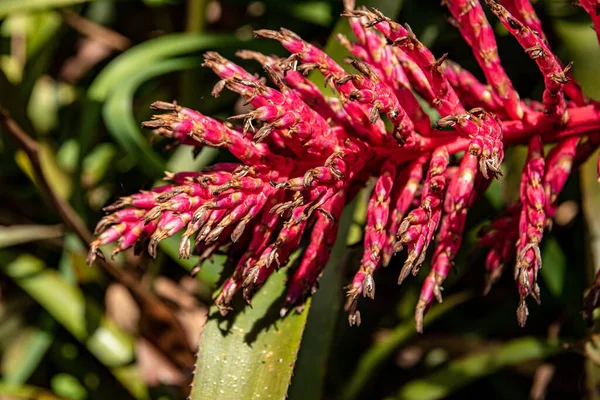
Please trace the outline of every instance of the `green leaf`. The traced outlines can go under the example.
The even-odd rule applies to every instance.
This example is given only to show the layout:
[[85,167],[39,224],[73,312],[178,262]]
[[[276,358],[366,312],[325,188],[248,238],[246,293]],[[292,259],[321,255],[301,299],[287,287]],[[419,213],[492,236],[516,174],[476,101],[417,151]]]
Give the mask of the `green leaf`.
[[27,114],[37,132],[41,134],[48,134],[51,130],[55,129],[58,123],[58,111],[60,106],[57,94],[58,83],[48,76],[42,76],[34,84],[29,100],[27,108]]
[[98,102],[104,102],[114,90],[118,88],[122,83],[134,78],[150,66],[161,60],[206,49],[222,47],[235,47],[240,42],[230,35],[206,34],[201,35],[189,34],[170,34],[140,44],[126,51],[105,67],[90,86],[88,93],[89,98]]
[[316,24],[327,27],[332,22],[331,11],[331,5],[324,2],[306,2],[292,5],[291,13],[295,18],[306,21],[310,23]]
[[[39,142],[40,158],[40,163],[45,177],[48,181],[49,185],[54,189],[58,196],[66,200],[70,197],[72,190],[72,182],[71,177],[62,170],[57,160],[56,155],[50,145],[45,142]],[[18,150],[15,154],[15,159],[20,168],[25,172],[32,181],[36,184],[33,170],[30,159],[23,150]]]
[[161,175],[165,168],[163,161],[151,148],[139,127],[139,123],[134,119],[132,105],[135,92],[140,85],[149,79],[178,70],[199,66],[199,61],[194,59],[175,59],[160,62],[141,71],[116,88],[113,94],[108,99],[103,109],[103,117],[109,131],[117,143],[127,152],[129,157],[140,162],[146,172],[153,176]]
[[[342,399],[348,400],[357,398],[368,382],[378,371],[382,365],[393,353],[400,345],[416,335],[414,323],[412,319],[399,325],[395,328],[382,340],[370,347],[360,359],[357,366],[342,395]],[[443,303],[435,306],[426,314],[423,323],[425,327],[430,324],[458,305],[463,303],[473,295],[466,293],[459,293],[444,299]]]
[[52,377],[50,384],[54,392],[68,399],[77,400],[81,400],[86,399],[88,395],[87,391],[83,385],[73,376],[68,374],[60,373]]
[[63,249],[62,254],[57,266],[58,271],[67,282],[75,286],[78,283],[101,282],[103,277],[102,269],[96,268],[91,268],[86,264],[87,249],[83,244],[78,236],[71,232],[67,232],[63,240]]
[[55,395],[46,389],[44,388],[35,387],[30,385],[23,385],[7,383],[3,381],[0,381],[0,398],[6,397],[9,398],[25,399],[29,400],[33,399],[46,400],[61,400],[61,398]]
[[589,279],[590,285],[594,280],[594,274],[597,272],[600,265],[600,213],[598,206],[600,199],[600,185],[597,180],[597,160],[600,155],[596,152],[580,167],[580,185],[582,193],[582,206],[588,232],[588,237],[586,241],[586,247],[591,254]]
[[116,152],[116,146],[111,143],[101,143],[94,148],[85,158],[83,168],[83,179],[87,186],[95,186],[101,181],[112,165]]
[[0,18],[13,13],[24,13],[46,9],[64,7],[80,4],[91,0],[2,0],[0,3]]
[[53,331],[56,324],[46,313],[40,324],[44,325],[43,330],[35,326],[30,326],[20,331],[19,336],[12,341],[2,356],[0,371],[3,377],[5,383],[14,384],[21,384],[27,381],[36,369],[44,356],[47,352],[53,340]]
[[204,329],[199,350],[194,379],[190,396],[190,400],[218,399],[222,400],[259,398],[285,399],[307,317],[309,303],[300,314],[292,312],[283,319],[279,315],[280,299],[285,291],[286,269],[284,268],[271,276],[253,298],[251,307],[238,307],[225,318],[219,318],[216,307],[211,308],[211,316]]
[[524,166],[528,151],[527,146],[518,146],[510,148],[506,152],[502,167],[504,176],[503,182],[505,199],[506,204],[513,204],[519,200],[520,187],[522,171]]
[[[22,254],[9,264],[0,266],[0,271],[9,277],[35,300],[59,323],[77,339],[82,342],[95,357],[103,364],[112,369],[131,363],[135,358],[133,338],[120,330],[114,323],[103,316],[100,308],[94,303],[86,302],[83,294],[78,287],[71,284],[57,271],[47,268],[42,260],[27,254]],[[122,385],[131,390],[136,383],[128,380],[121,380]]]
[[542,256],[542,260],[544,260],[543,267],[540,271],[543,279],[552,295],[558,299],[562,298],[564,291],[565,279],[567,267],[567,260],[562,250],[556,240],[553,236],[545,238]]
[[[31,61],[32,64],[37,63],[36,54],[48,44],[52,47],[52,41],[62,25],[62,19],[60,13],[56,11],[39,11],[34,13],[15,13],[6,17],[0,26],[0,36],[6,37],[15,40],[25,40],[26,48],[26,53],[25,58],[18,55],[20,52],[0,56],[0,69],[2,69],[12,83],[16,84],[22,81],[23,75],[28,76],[31,72],[25,69],[24,63]],[[38,110],[33,117],[40,117],[45,119],[55,117],[55,115],[43,116],[42,110]],[[47,76],[45,76],[46,83],[52,79]],[[67,85],[64,83],[59,83],[58,88]],[[24,96],[23,101],[24,99],[30,96]],[[31,102],[28,108],[32,107]]]
[[[574,61],[573,75],[588,96],[597,99],[600,95],[600,87],[597,69],[600,62],[600,55],[598,51],[598,41],[594,30],[590,28],[590,23],[587,14],[583,20],[575,21],[562,19],[554,21],[554,27],[558,36],[563,43],[564,60]],[[585,256],[586,286],[593,284],[600,266],[600,213],[598,207],[600,200],[600,186],[597,180],[597,164],[598,154],[596,150],[580,169],[580,180],[579,185],[581,192],[582,209],[586,225],[586,235],[583,241]],[[564,292],[572,292],[576,287],[573,283],[564,282]],[[597,371],[591,371],[587,374],[588,379],[600,376]],[[577,274],[566,274],[565,280],[573,279]],[[581,302],[575,303],[565,303],[580,306]],[[573,264],[573,260],[569,258],[570,266]]]
[[61,144],[56,153],[57,162],[60,168],[66,172],[71,173],[73,172],[76,166],[79,155],[79,145],[76,140],[72,139],[68,139]]
[[354,209],[351,220],[352,222],[350,226],[346,243],[349,246],[354,245],[363,239],[363,230],[366,223],[366,218],[368,205],[373,185],[369,183],[367,187],[359,192],[354,201]]
[[77,287],[70,284],[56,271],[46,268],[43,261],[31,255],[23,254],[9,264],[2,267],[2,272],[11,278],[24,290],[41,305],[62,325],[74,336],[85,343],[101,362],[108,366],[117,366],[130,362],[134,357],[132,338],[121,332],[109,321],[103,318],[94,329],[90,329],[89,324],[99,310],[90,309],[91,304],[86,304],[83,294]]
[[596,99],[600,96],[600,86],[597,68],[600,62],[600,52],[597,52],[598,46],[598,39],[593,29],[590,29],[590,22],[587,17],[579,22],[568,21],[563,19],[559,20],[554,20],[554,27],[558,36],[563,43],[565,56],[560,58],[574,62],[573,74],[575,78],[582,87],[585,93],[589,96]]
[[0,248],[3,248],[35,241],[53,239],[62,237],[64,233],[62,225],[47,226],[45,225],[13,225],[11,226],[0,226]]
[[492,348],[480,353],[469,355],[451,362],[440,370],[424,378],[411,381],[401,389],[396,398],[404,400],[433,400],[445,398],[457,390],[477,380],[494,373],[503,368],[520,364],[527,361],[544,358],[561,351],[561,346],[557,343],[550,343],[545,340],[529,337],[525,337],[508,342],[497,348]]
[[43,12],[36,12],[27,15],[30,25],[27,35],[27,53],[29,58],[50,41],[59,30],[63,22],[60,12],[55,11],[47,11]]
[[203,147],[199,154],[195,158],[191,148],[187,146],[180,146],[174,150],[173,154],[168,161],[166,166],[168,171],[183,171],[200,170],[209,165],[215,160],[219,153],[219,149],[211,147]]

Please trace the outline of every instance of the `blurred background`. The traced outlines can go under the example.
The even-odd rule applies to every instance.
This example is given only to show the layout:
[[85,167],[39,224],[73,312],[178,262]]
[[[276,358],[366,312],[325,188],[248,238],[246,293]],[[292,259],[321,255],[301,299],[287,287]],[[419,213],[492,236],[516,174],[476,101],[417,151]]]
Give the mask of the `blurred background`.
[[[346,55],[335,39],[336,32],[351,35],[341,15],[342,1],[100,0],[0,0],[0,106],[21,135],[17,136],[0,127],[0,399],[184,399],[188,394],[198,344],[225,257],[214,257],[194,279],[189,274],[196,261],[177,259],[178,238],[163,242],[156,260],[126,252],[109,262],[86,266],[86,243],[105,206],[122,196],[153,187],[169,171],[195,170],[232,156],[205,148],[195,158],[189,148],[172,148],[138,127],[151,116],[149,106],[154,100],[174,101],[220,119],[240,112],[242,102],[230,92],[214,99],[210,93],[218,78],[201,66],[203,51],[215,50],[232,59],[236,50],[247,48],[270,54],[287,55],[277,43],[252,38],[252,30],[288,28],[323,48],[340,63]],[[526,150],[518,147],[507,151],[502,182],[497,182],[469,214],[468,233],[455,272],[445,284],[445,302],[431,309],[423,335],[414,332],[413,312],[423,274],[397,288],[398,260],[378,275],[375,301],[361,301],[362,326],[349,328],[343,308],[344,291],[358,265],[367,189],[362,193],[348,222],[347,248],[336,251],[307,317],[289,316],[286,321],[300,320],[304,335],[289,393],[291,399],[433,399],[484,396],[488,399],[598,398],[600,371],[599,337],[583,323],[580,312],[584,290],[593,283],[595,266],[600,265],[600,191],[596,182],[595,159],[569,178],[552,231],[545,236],[541,277],[542,306],[531,305],[527,328],[517,328],[515,313],[518,297],[509,270],[487,296],[482,296],[485,252],[474,246],[478,228],[516,199]],[[588,95],[600,100],[600,50],[588,15],[568,0],[541,0],[534,5],[553,47],[565,62],[575,61],[573,72]],[[447,20],[449,12],[434,0],[376,0],[363,2],[402,22],[408,22],[419,38],[438,56],[444,53],[483,79],[470,50]],[[511,36],[489,17],[497,33],[501,59],[522,98],[540,99],[544,85],[535,66]],[[247,318],[259,318],[272,303],[258,304]],[[258,64],[240,61],[247,70],[261,72]],[[220,350],[221,337],[203,347]],[[271,340],[267,329],[258,339]]]

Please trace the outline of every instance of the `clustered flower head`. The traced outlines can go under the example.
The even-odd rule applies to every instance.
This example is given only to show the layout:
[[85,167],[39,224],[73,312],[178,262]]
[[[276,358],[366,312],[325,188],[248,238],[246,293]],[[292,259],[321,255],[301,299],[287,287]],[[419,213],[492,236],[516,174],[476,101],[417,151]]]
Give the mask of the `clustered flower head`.
[[[487,86],[444,55],[437,58],[419,41],[408,25],[397,24],[374,9],[357,9],[347,0],[345,12],[357,41],[338,36],[353,57],[347,60],[350,73],[318,48],[288,30],[257,30],[254,36],[277,40],[291,55],[284,59],[249,51],[238,51],[239,58],[260,62],[269,80],[254,75],[214,52],[205,54],[205,65],[220,77],[212,93],[217,97],[225,88],[241,95],[252,110],[222,122],[174,103],[156,101],[151,108],[160,112],[142,126],[198,152],[204,145],[227,149],[240,162],[219,164],[198,172],[167,173],[168,184],[125,197],[104,209],[110,213],[99,222],[87,261],[92,264],[102,246],[117,241],[113,254],[144,243],[153,257],[160,241],[182,231],[179,257],[199,256],[198,268],[216,251],[226,251],[236,268],[223,285],[215,303],[224,314],[238,291],[249,304],[255,291],[299,248],[302,239],[308,240],[298,267],[290,275],[282,316],[292,307],[301,307],[305,299],[315,291],[335,240],[342,211],[372,177],[375,181],[369,201],[364,236],[364,252],[359,269],[348,288],[346,308],[350,324],[360,324],[359,297],[375,298],[376,271],[388,265],[396,252],[402,254],[404,262],[399,271],[399,283],[420,271],[430,247],[433,253],[431,267],[423,284],[415,315],[417,330],[421,332],[423,315],[435,300],[442,302],[442,288],[461,246],[468,210],[486,190],[493,178],[500,178],[505,147],[528,143],[528,155],[522,174],[519,200],[480,232],[480,244],[490,249],[485,262],[486,292],[499,277],[505,265],[514,265],[514,276],[520,301],[517,314],[519,324],[524,326],[528,313],[526,298],[541,299],[536,279],[542,264],[539,245],[557,210],[557,199],[570,173],[600,146],[600,105],[586,98],[570,74],[572,64],[564,64],[553,53],[531,4],[526,0],[484,1],[538,67],[545,86],[542,101],[521,100],[501,64],[493,30],[477,0],[445,0],[454,24],[467,42],[486,78]],[[312,70],[319,71],[335,96],[325,97],[306,76]],[[600,33],[597,0],[580,0]],[[594,287],[586,301],[588,312],[600,303],[600,283]],[[433,123],[421,105],[424,100],[441,116]],[[554,144],[545,156],[544,145]]]

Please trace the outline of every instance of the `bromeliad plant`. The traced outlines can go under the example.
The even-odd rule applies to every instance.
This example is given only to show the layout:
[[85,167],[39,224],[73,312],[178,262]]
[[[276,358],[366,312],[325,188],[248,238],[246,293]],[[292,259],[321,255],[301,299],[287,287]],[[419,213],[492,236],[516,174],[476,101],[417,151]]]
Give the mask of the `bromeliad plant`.
[[[516,317],[523,327],[528,316],[527,297],[541,301],[536,279],[542,264],[539,247],[545,230],[549,229],[557,208],[557,199],[570,173],[600,146],[600,103],[587,99],[570,74],[572,64],[565,64],[553,53],[531,4],[526,0],[504,0],[503,5],[487,0],[486,5],[538,66],[545,85],[542,101],[521,100],[502,66],[492,28],[477,0],[446,0],[454,24],[468,43],[486,78],[487,86],[442,54],[438,59],[418,40],[408,25],[399,25],[376,10],[356,9],[347,1],[345,14],[358,41],[338,37],[354,58],[347,60],[357,72],[349,74],[325,53],[288,30],[257,30],[255,36],[278,40],[292,56],[282,59],[250,51],[238,51],[239,57],[260,62],[273,86],[214,52],[205,54],[205,64],[221,78],[212,92],[217,97],[224,88],[240,94],[253,109],[231,118],[242,126],[216,120],[177,104],[157,101],[151,107],[161,113],[141,125],[159,135],[198,150],[203,146],[226,148],[240,163],[221,163],[199,172],[166,173],[169,184],[128,196],[105,208],[110,213],[99,222],[87,262],[93,263],[103,245],[118,241],[113,254],[144,243],[153,257],[159,242],[183,230],[178,256],[199,255],[198,267],[216,251],[226,251],[235,266],[215,302],[223,314],[228,312],[232,299],[239,291],[247,302],[275,269],[285,264],[305,236],[309,240],[300,264],[290,277],[282,315],[301,304],[316,289],[336,236],[341,212],[372,176],[377,177],[368,205],[362,262],[348,289],[347,309],[350,324],[360,324],[359,297],[375,297],[375,272],[389,264],[394,253],[406,253],[398,282],[418,273],[429,247],[433,247],[432,266],[422,288],[415,314],[417,330],[421,332],[423,315],[435,299],[442,302],[441,289],[460,248],[469,207],[485,192],[493,178],[500,178],[504,149],[517,144],[528,144],[528,156],[521,176],[520,201],[481,231],[480,244],[490,249],[485,262],[487,291],[502,272],[504,265],[514,265],[514,275],[520,299]],[[326,98],[305,74],[317,69],[336,96]],[[598,4],[593,0],[581,0],[581,4],[591,16],[599,33]],[[438,112],[441,118],[433,123],[421,105],[423,100]],[[587,301],[589,308],[596,307],[599,289],[593,289]],[[554,144],[546,156],[543,146]]]

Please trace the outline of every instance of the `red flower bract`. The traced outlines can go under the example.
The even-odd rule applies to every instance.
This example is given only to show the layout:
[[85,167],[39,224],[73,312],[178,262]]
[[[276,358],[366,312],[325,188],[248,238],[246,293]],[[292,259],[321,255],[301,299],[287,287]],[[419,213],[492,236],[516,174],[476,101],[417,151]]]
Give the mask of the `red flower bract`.
[[[357,72],[349,74],[325,53],[288,30],[256,30],[255,36],[278,40],[292,55],[284,60],[244,50],[238,56],[260,62],[274,87],[214,52],[205,54],[205,64],[221,78],[212,92],[216,97],[225,88],[241,95],[254,109],[230,119],[243,122],[241,127],[216,120],[176,104],[157,101],[151,107],[161,113],[142,125],[178,143],[197,148],[206,146],[226,148],[240,163],[221,163],[199,172],[166,173],[169,184],[120,199],[105,210],[113,213],[100,220],[87,262],[92,264],[101,246],[118,240],[114,254],[147,240],[149,253],[154,256],[158,242],[183,230],[179,257],[200,256],[198,267],[217,250],[226,249],[235,266],[215,302],[225,314],[233,297],[240,290],[246,302],[275,269],[285,264],[304,236],[308,241],[302,260],[290,278],[282,315],[314,292],[336,238],[340,214],[372,175],[377,178],[368,205],[362,262],[349,287],[347,306],[350,324],[360,324],[359,296],[375,297],[375,272],[388,265],[394,252],[407,251],[399,282],[419,271],[429,247],[434,248],[431,269],[422,288],[414,317],[421,332],[423,315],[435,299],[442,302],[441,289],[460,248],[469,206],[486,191],[492,177],[500,178],[505,146],[529,143],[529,153],[522,175],[520,200],[481,232],[481,245],[490,248],[486,263],[486,292],[498,278],[505,263],[515,262],[514,277],[521,300],[517,311],[519,324],[524,325],[528,314],[526,297],[540,301],[536,278],[542,263],[539,244],[555,213],[557,198],[572,171],[600,145],[600,106],[586,98],[561,62],[551,51],[536,14],[527,0],[505,0],[502,6],[490,0],[486,4],[539,67],[545,87],[542,101],[521,101],[501,64],[493,32],[478,1],[446,0],[454,22],[471,48],[490,86],[477,81],[474,76],[443,56],[436,58],[415,36],[409,27],[393,22],[376,10],[354,9],[348,1],[345,11],[358,42],[338,37],[355,58],[348,61]],[[317,69],[337,96],[325,97],[305,75]],[[441,117],[433,127],[417,97],[429,103]],[[594,288],[586,303],[588,310],[597,306],[600,289]],[[597,22],[591,1],[581,3]],[[556,142],[545,159],[543,145]],[[450,157],[464,152],[462,158]]]

